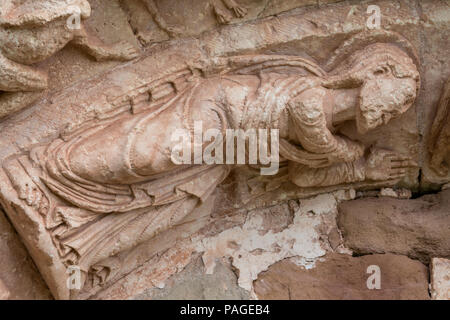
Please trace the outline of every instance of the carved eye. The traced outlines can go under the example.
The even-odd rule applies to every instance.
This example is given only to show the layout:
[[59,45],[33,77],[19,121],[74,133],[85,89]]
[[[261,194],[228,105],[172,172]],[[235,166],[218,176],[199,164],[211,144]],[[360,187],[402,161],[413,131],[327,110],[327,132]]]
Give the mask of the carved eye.
[[374,71],[374,75],[390,74],[389,73],[390,71],[388,67],[384,66],[380,67],[379,67]]

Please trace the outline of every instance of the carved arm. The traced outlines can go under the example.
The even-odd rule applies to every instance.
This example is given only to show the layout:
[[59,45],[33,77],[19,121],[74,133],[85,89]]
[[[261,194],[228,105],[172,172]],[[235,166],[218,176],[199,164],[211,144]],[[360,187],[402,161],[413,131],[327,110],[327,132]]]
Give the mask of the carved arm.
[[[319,167],[329,166],[335,163],[349,162],[359,160],[364,154],[364,146],[360,143],[343,136],[335,135],[327,128],[326,117],[322,104],[322,100],[326,90],[322,88],[307,90],[288,104],[288,109],[293,126],[289,129],[293,131],[296,138],[307,152],[316,156],[315,159],[320,158],[327,161]],[[317,167],[312,162],[310,167]],[[308,165],[310,163],[303,163]]]

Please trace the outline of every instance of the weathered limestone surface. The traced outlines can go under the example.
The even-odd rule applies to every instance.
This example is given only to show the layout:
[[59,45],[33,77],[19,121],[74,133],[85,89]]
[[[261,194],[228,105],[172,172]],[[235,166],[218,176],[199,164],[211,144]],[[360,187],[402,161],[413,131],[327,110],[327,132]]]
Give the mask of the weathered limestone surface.
[[238,286],[236,276],[233,272],[227,261],[218,261],[212,274],[206,274],[204,266],[200,257],[197,257],[179,273],[171,277],[165,284],[164,288],[153,288],[135,297],[138,300],[182,300],[186,299],[191,300],[245,300],[250,298],[250,294],[242,288]]
[[392,253],[406,255],[410,257],[428,263],[432,257],[450,257],[450,190],[445,190],[436,195],[427,195],[417,199],[409,200],[386,198],[366,198],[342,203],[339,207],[338,225],[343,234],[345,245],[358,254],[385,253]]
[[10,294],[9,290],[8,289],[4,284],[2,280],[0,280],[0,300],[7,300],[9,298]]
[[[119,60],[124,61],[132,59],[138,56],[138,49],[129,43],[122,42],[111,45],[104,43],[87,28],[82,21],[91,15],[91,8],[88,0],[60,1],[27,1],[15,2],[7,0],[0,4],[0,104],[0,119],[28,106],[39,99],[42,94],[48,87],[49,80],[43,66],[38,65],[70,43],[77,46],[97,60]],[[74,16],[78,17],[78,21],[72,21],[77,25],[72,27],[70,20]],[[114,3],[111,8],[110,12],[114,10]]]
[[[0,5],[0,202],[56,299],[81,299],[174,298],[183,296],[195,276],[198,280],[192,298],[255,297],[254,281],[274,264],[287,258],[312,271],[323,256],[350,264],[367,259],[335,255],[354,251],[359,254],[393,252],[428,263],[432,257],[449,258],[449,193],[408,200],[413,192],[433,192],[449,181],[449,105],[448,101],[450,9],[446,1],[430,0],[369,1],[309,0],[74,0],[75,9],[64,0],[4,0]],[[279,130],[281,163],[277,175],[263,176],[258,166],[198,165],[180,169],[169,156],[174,149],[171,134],[181,128],[193,130],[195,121],[202,121],[205,129],[260,129]],[[23,287],[27,276],[11,288],[12,275],[2,279],[11,298],[37,297],[42,291]],[[82,271],[81,291],[67,288],[68,266],[77,265]],[[376,4],[381,12],[381,26],[369,31],[367,6]],[[385,298],[421,296],[420,286],[408,289],[378,295]],[[79,28],[69,28],[67,22],[80,14]],[[224,292],[210,287],[215,280],[230,288]],[[337,225],[337,204],[357,197],[364,198],[342,204]],[[405,263],[417,276],[417,263]],[[366,199],[370,193],[392,198]]]
[[[199,255],[202,261],[199,273],[203,274],[206,279],[210,279],[219,270],[225,272],[224,268],[228,268],[227,275],[234,271],[233,283],[250,296],[253,290],[252,284],[260,272],[266,270],[271,264],[288,257],[294,257],[298,264],[310,268],[318,258],[329,252],[350,253],[342,245],[342,239],[336,225],[337,203],[355,197],[355,192],[340,191],[333,194],[322,195],[309,199],[295,201],[266,208],[240,212],[236,214],[211,221],[199,233],[195,233],[188,238],[174,242],[175,233],[179,240],[187,230],[192,230],[193,225],[188,223],[169,232],[163,233],[152,241],[145,243],[121,258],[122,266],[126,270],[126,261],[134,262],[144,256],[144,252],[156,250],[164,251],[124,277],[111,280],[112,284],[93,296],[89,296],[89,290],[77,298],[106,299],[125,299],[131,297],[152,298],[154,294],[161,298],[184,289],[184,285],[178,288],[176,283],[184,281],[184,276],[173,275],[185,269],[189,270],[182,274],[191,274],[190,268],[199,263],[196,259]],[[198,224],[203,218],[193,215],[192,220]],[[168,287],[165,291],[158,290]]]
[[53,299],[50,293],[41,276],[37,270],[26,249],[2,211],[0,211],[0,292],[0,299],[23,300],[32,300],[37,299],[42,300]]
[[[309,270],[297,265],[288,259],[277,263],[272,266],[255,281],[254,288],[259,299],[281,299],[286,300],[306,299],[367,300],[377,300],[381,299],[392,300],[426,300],[430,299],[428,292],[428,272],[426,267],[421,263],[403,256],[388,254],[377,254],[358,257],[336,254],[329,254],[320,261],[316,263],[316,267]],[[366,282],[373,272],[367,272],[368,268],[373,265],[378,266],[380,271],[380,289],[369,289]]]
[[431,275],[431,295],[432,299],[437,300],[450,300],[450,260],[441,258],[433,258],[431,261],[431,267],[430,271]]
[[448,58],[444,58],[437,48],[442,45],[446,46],[448,51],[450,32],[450,25],[448,9],[448,3],[444,2],[428,1],[419,1],[419,7],[423,23],[423,30],[421,50],[424,56],[423,63],[423,74],[430,80],[423,84],[422,96],[419,103],[427,101],[427,107],[419,108],[418,117],[421,134],[425,135],[421,142],[424,146],[422,155],[423,161],[421,185],[425,191],[430,189],[439,190],[439,185],[447,182],[450,178],[450,172],[445,172],[445,156],[448,162],[448,147],[449,143],[448,128],[448,115],[449,105],[445,101],[448,97],[448,80],[450,77],[450,62]]

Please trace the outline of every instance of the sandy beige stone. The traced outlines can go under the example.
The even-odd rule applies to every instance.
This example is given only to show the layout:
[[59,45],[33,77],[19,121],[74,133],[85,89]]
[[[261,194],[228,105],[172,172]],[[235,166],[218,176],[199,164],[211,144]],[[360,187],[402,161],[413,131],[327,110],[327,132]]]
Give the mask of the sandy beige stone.
[[[353,257],[348,255],[328,254],[313,268],[308,270],[295,264],[288,260],[284,260],[270,267],[268,271],[260,275],[254,284],[256,294],[259,299],[307,300],[312,299],[359,300],[429,300],[428,287],[428,275],[427,268],[421,263],[403,256],[388,254],[378,254],[359,257]],[[369,266],[378,266],[380,273],[380,289],[369,289],[367,284],[369,277],[374,275]]]
[[0,300],[8,300],[10,294],[9,290],[0,278]]
[[[64,27],[67,18],[75,13],[61,1],[4,1],[0,23],[1,66],[14,65],[0,81],[1,98],[14,102],[0,103],[0,109],[10,116],[0,122],[0,200],[56,298],[124,298],[139,295],[144,290],[159,286],[190,262],[193,250],[203,251],[207,270],[213,270],[212,257],[230,255],[239,263],[237,238],[251,258],[241,264],[240,284],[249,289],[257,274],[280,259],[296,255],[298,264],[307,264],[327,251],[347,252],[335,223],[336,201],[355,198],[357,192],[390,187],[389,194],[403,197],[397,190],[402,187],[417,191],[437,189],[449,180],[447,176],[438,177],[427,168],[433,153],[442,154],[440,146],[425,152],[441,90],[441,80],[449,77],[445,55],[448,50],[448,8],[439,1],[375,1],[382,13],[381,29],[367,30],[367,2],[288,0],[197,0],[189,4],[173,0],[76,0],[82,11],[82,27],[77,33]],[[279,168],[275,176],[263,176],[260,166],[199,165],[182,169],[173,163],[171,133],[181,128],[191,130],[200,119],[205,129],[262,129],[279,130],[281,163],[272,158]],[[83,289],[76,292],[67,289],[67,268],[74,263],[81,268]],[[289,247],[289,240],[301,243],[312,239],[321,242],[307,245],[302,250]],[[97,59],[136,60],[126,63],[93,61],[75,46]],[[422,246],[413,252],[436,251],[434,242]],[[300,203],[293,203],[287,211],[286,200],[301,198]],[[260,267],[253,270],[248,266],[260,258]],[[29,108],[17,111],[35,99],[40,99]],[[251,243],[255,239],[266,244],[261,248]],[[27,78],[15,87],[10,84],[23,78]],[[443,137],[438,144],[445,146],[445,129]]]
[[236,274],[233,271],[226,260],[217,263],[212,274],[206,274],[202,261],[200,257],[197,257],[179,273],[167,280],[164,288],[155,288],[147,290],[134,298],[138,300],[231,300],[246,300],[250,298],[250,294],[238,286]]
[[29,66],[45,60],[60,50],[70,42],[80,47],[97,60],[115,59],[120,60],[129,60],[137,57],[139,51],[130,44],[124,42],[110,46],[102,43],[87,30],[80,20],[90,17],[91,9],[89,2],[85,0],[76,0],[69,3],[63,0],[51,1],[29,1],[15,2],[7,0],[1,4],[0,29],[0,90],[4,93],[0,93],[0,118],[20,110],[34,102],[39,98],[39,93],[47,88],[47,75],[39,69]]
[[14,229],[6,218],[4,213],[0,209],[0,272],[1,276],[0,281],[0,294],[5,300],[8,296],[10,300],[43,300],[52,299],[52,296],[23,244]]
[[431,295],[432,299],[437,300],[450,300],[450,260],[441,258],[433,258],[430,265],[431,281]]
[[339,207],[338,225],[344,237],[345,245],[359,254],[386,253],[393,253],[407,255],[412,258],[428,263],[435,256],[450,257],[450,190],[445,190],[436,195],[428,195],[415,199],[369,198],[365,198],[341,203]]

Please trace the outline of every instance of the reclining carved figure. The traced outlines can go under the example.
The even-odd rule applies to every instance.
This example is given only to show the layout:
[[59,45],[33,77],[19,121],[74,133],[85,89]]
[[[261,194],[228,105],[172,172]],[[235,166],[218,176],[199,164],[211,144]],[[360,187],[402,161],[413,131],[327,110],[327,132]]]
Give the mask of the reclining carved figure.
[[[41,179],[52,193],[64,200],[63,204],[54,204],[44,195],[35,196],[37,191],[14,182],[22,198],[44,215],[62,257],[69,264],[77,264],[87,273],[104,281],[107,274],[97,263],[148,239],[178,223],[211,195],[214,190],[226,177],[232,165],[176,165],[171,160],[172,147],[171,133],[180,128],[192,130],[194,121],[202,121],[204,130],[212,128],[223,132],[227,129],[278,129],[280,136],[280,161],[288,163],[289,180],[300,187],[321,187],[361,181],[399,181],[415,163],[411,159],[390,151],[379,149],[365,150],[364,145],[341,134],[339,129],[344,123],[355,122],[361,135],[385,124],[407,111],[415,100],[419,85],[419,74],[413,60],[402,50],[394,45],[377,43],[356,51],[330,73],[326,73],[316,63],[294,56],[253,55],[224,58],[223,70],[208,78],[193,74],[183,83],[184,75],[175,77],[168,83],[160,83],[157,88],[139,91],[141,95],[126,95],[124,102],[131,100],[134,111],[87,125],[45,146],[36,148],[30,154],[42,171]],[[15,180],[15,174],[6,168],[11,180]]]
[[47,75],[29,65],[42,61],[51,56],[70,42],[80,47],[97,60],[111,59],[128,60],[135,58],[138,54],[137,50],[130,44],[123,42],[110,46],[104,44],[98,39],[86,31],[85,27],[81,24],[79,29],[70,29],[66,21],[70,16],[79,15],[80,19],[89,18],[91,10],[88,0],[75,0],[71,1],[59,0],[54,1],[44,0],[2,0],[0,4],[0,118],[26,107],[36,100],[47,86]]

